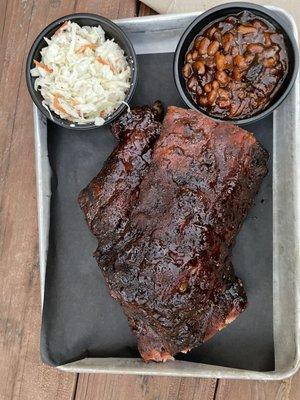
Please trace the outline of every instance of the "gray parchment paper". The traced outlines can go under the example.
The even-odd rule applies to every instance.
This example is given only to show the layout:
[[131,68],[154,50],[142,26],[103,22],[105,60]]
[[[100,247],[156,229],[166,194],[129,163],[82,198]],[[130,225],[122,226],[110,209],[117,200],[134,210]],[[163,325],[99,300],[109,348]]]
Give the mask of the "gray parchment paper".
[[[92,254],[96,247],[96,240],[89,231],[77,202],[78,193],[98,172],[116,143],[108,128],[104,127],[88,132],[81,133],[60,128],[49,122],[48,135],[49,156],[53,172],[51,210],[51,223],[42,329],[41,351],[43,360],[51,365],[59,365],[84,357],[138,357],[135,342],[119,305],[110,297],[100,270],[98,268]],[[233,261],[236,273],[244,281],[249,301],[249,307],[238,319],[208,342],[186,355],[181,355],[177,358],[205,363],[261,371],[272,370],[274,365],[272,298],[272,161],[270,158],[269,167],[270,171],[263,183],[261,189],[237,239],[233,252]],[[172,73],[172,54],[151,54],[139,56],[140,73],[138,86],[132,105],[149,104],[159,98],[166,105],[183,105],[175,88]],[[253,132],[272,155],[272,115],[260,122],[245,128]]]

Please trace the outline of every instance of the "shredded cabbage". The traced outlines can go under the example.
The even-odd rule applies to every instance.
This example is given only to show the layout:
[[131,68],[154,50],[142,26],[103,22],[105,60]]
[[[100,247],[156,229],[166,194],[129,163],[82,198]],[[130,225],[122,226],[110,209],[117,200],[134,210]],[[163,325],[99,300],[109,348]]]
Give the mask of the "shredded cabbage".
[[105,39],[105,33],[101,26],[95,27],[85,26],[81,27],[76,23],[68,21],[58,29],[51,39],[45,38],[48,45],[41,50],[41,62],[35,61],[35,67],[31,71],[31,75],[36,78],[34,86],[35,90],[39,90],[44,98],[43,105],[48,109],[53,111],[61,117],[80,124],[93,123],[100,126],[111,113],[123,103],[127,92],[130,86],[131,69],[121,48],[114,40]]

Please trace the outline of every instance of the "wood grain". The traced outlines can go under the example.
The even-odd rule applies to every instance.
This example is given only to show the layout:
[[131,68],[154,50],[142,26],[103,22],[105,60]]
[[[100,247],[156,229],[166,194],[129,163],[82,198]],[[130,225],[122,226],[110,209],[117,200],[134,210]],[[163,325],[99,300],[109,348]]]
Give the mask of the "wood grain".
[[2,0],[0,3],[0,39],[1,37],[0,46],[0,79],[1,81],[2,70],[3,72],[4,54],[4,46],[6,45],[7,41],[7,37],[5,37],[4,33],[8,31],[5,31],[6,14],[8,10],[8,0]]
[[[290,387],[288,392],[288,396],[290,397],[285,397],[289,400],[299,400],[300,398],[300,371],[298,371],[292,378],[288,380],[289,382]],[[283,399],[285,400],[284,397]]]
[[291,378],[279,381],[271,381],[267,382],[259,381],[224,380],[219,380],[216,392],[215,400],[288,400],[299,400],[300,396],[300,371]]
[[77,0],[76,9],[77,12],[89,12],[99,14],[111,19],[116,19],[120,18],[133,17],[137,16],[137,2],[134,0]]
[[80,374],[76,394],[75,400],[92,400],[96,399],[107,400],[182,400],[213,400],[215,391],[215,381],[208,379],[179,378],[142,376],[101,375]]
[[138,16],[142,16],[155,15],[158,13],[143,3],[141,2],[139,2],[138,9]]

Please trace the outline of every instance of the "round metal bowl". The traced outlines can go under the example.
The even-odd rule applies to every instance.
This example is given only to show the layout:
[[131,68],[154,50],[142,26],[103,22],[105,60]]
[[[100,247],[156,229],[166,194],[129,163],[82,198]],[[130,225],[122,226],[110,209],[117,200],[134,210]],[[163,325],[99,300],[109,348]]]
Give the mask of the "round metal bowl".
[[[31,76],[30,71],[34,66],[33,59],[40,60],[40,50],[47,45],[45,37],[50,38],[65,21],[70,21],[75,22],[81,26],[101,26],[105,32],[106,37],[110,39],[114,39],[117,44],[124,50],[127,60],[131,68],[131,86],[124,100],[127,104],[131,100],[137,83],[137,58],[133,46],[123,30],[114,23],[108,19],[98,15],[86,13],[79,13],[65,16],[56,20],[46,27],[38,36],[35,40],[28,54],[26,66],[26,78],[28,89],[33,101],[42,113],[48,118],[52,120],[57,124],[65,128],[81,130],[86,130],[100,128],[93,123],[81,124],[71,122],[62,118],[54,112],[51,112],[52,118],[47,110],[42,104],[43,98],[40,92],[34,89],[34,82],[36,78]],[[115,111],[106,118],[104,124],[110,123],[122,113],[126,109],[126,104],[122,103]]]
[[215,7],[205,12],[195,19],[184,32],[177,46],[174,57],[173,71],[174,75],[175,83],[181,97],[188,107],[198,110],[210,117],[210,113],[203,109],[195,103],[187,89],[184,77],[181,72],[183,66],[185,54],[194,39],[200,31],[218,19],[247,10],[258,16],[263,18],[272,24],[283,33],[287,50],[289,63],[287,76],[285,78],[276,94],[266,108],[249,117],[241,119],[218,118],[214,116],[212,118],[218,120],[225,120],[241,125],[251,123],[263,118],[275,110],[290,92],[294,84],[298,70],[299,59],[297,43],[292,33],[288,27],[284,19],[279,15],[265,7],[250,3],[242,2],[233,2]]

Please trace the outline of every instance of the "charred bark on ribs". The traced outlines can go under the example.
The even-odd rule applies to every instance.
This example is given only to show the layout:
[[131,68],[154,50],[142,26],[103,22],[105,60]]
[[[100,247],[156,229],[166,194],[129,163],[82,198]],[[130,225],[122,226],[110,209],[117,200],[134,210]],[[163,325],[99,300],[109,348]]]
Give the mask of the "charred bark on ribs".
[[247,301],[242,282],[235,276],[231,260],[231,247],[267,171],[267,153],[251,133],[229,123],[218,123],[195,111],[170,106],[162,126],[160,122],[161,114],[156,108],[138,107],[123,116],[113,125],[112,132],[121,140],[100,172],[80,194],[79,202],[91,230],[98,239],[98,247],[95,253],[96,260],[104,275],[111,294],[121,305],[128,319],[131,328],[137,338],[139,351],[145,360],[166,361],[179,352],[186,352],[209,338],[232,321],[245,309]]

